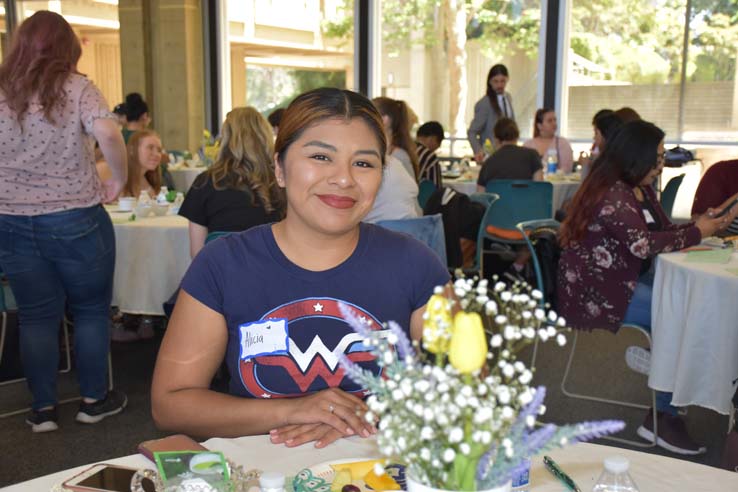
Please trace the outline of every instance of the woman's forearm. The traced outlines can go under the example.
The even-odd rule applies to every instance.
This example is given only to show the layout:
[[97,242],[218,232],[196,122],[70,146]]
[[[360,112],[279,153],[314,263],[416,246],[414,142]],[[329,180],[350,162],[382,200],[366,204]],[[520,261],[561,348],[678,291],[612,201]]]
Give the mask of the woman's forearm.
[[272,400],[243,398],[200,388],[172,391],[158,396],[152,395],[152,413],[156,426],[162,430],[184,433],[200,437],[238,437],[248,435],[265,434],[273,429],[287,425],[287,417],[291,403],[289,399]]

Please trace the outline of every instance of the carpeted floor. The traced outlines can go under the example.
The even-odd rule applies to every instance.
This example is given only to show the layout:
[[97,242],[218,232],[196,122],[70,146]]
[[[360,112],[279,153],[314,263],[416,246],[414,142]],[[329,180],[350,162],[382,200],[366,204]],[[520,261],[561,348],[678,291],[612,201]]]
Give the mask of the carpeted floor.
[[[94,425],[82,425],[73,421],[78,405],[73,403],[61,406],[58,432],[34,435],[24,421],[24,415],[0,420],[0,445],[3,451],[0,463],[0,487],[76,466],[135,453],[137,444],[142,441],[163,436],[155,427],[150,416],[149,387],[159,341],[155,340],[130,344],[114,344],[112,351],[116,387],[129,395],[128,408],[121,414]],[[625,366],[623,355],[626,346],[641,342],[634,333],[622,333],[616,336],[601,332],[581,336],[571,378],[571,388],[581,392],[597,392],[616,397],[648,401],[645,376],[632,373]],[[548,386],[546,421],[558,423],[607,418],[624,419],[628,425],[623,437],[637,439],[634,432],[644,419],[645,411],[572,399],[564,396],[559,387],[569,347],[560,348],[548,343],[539,350],[535,383]],[[685,420],[694,438],[708,445],[707,454],[690,460],[714,466],[719,462],[727,426],[727,417],[700,408],[690,407]],[[26,405],[29,398],[24,384],[0,387],[0,413]],[[76,387],[73,374],[60,377],[60,395],[74,395]],[[522,359],[529,363],[531,355],[527,352]],[[670,455],[659,450],[647,451]]]

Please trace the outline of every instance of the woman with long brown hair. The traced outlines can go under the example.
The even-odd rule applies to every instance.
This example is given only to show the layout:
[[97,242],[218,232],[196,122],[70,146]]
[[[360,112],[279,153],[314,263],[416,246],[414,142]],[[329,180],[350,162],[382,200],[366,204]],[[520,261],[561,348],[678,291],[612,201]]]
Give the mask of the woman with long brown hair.
[[[429,248],[405,235],[362,222],[373,203],[381,183],[387,145],[380,114],[368,99],[351,91],[323,87],[298,96],[284,112],[275,146],[274,160],[277,182],[286,192],[286,215],[280,222],[262,225],[212,241],[196,256],[185,278],[158,356],[152,387],[152,413],[158,427],[199,436],[238,436],[269,433],[273,443],[294,446],[313,441],[319,449],[346,435],[368,437],[374,430],[360,417],[366,409],[364,389],[351,382],[337,362],[343,354],[377,375],[381,370],[340,314],[338,303],[348,304],[370,329],[381,329],[384,321],[396,320],[409,336],[420,338],[424,307],[435,286],[448,282],[448,272]],[[227,395],[209,390],[210,381],[225,357],[231,378]]]
[[394,157],[400,161],[410,176],[417,182],[419,173],[419,167],[415,143],[410,134],[410,111],[407,105],[404,101],[391,99],[386,97],[379,97],[372,99],[375,105],[381,114],[388,142],[388,154]]
[[280,220],[283,212],[283,192],[277,184],[272,161],[274,150],[272,129],[267,120],[253,107],[236,108],[229,112],[221,129],[221,139],[219,153],[213,166],[196,178],[178,213],[189,220],[190,252],[193,258],[203,247],[208,233],[243,231],[255,226]]
[[549,108],[542,108],[537,110],[534,117],[533,130],[533,138],[524,142],[523,146],[536,150],[542,161],[543,168],[548,171],[547,167],[549,155],[555,157],[557,165],[557,169],[569,174],[573,167],[573,151],[569,141],[565,138],[557,135],[558,126],[556,114],[554,110]]
[[[664,163],[664,132],[652,124],[642,120],[624,124],[607,144],[574,198],[561,228],[560,241],[562,248],[558,274],[558,311],[572,328],[588,330],[601,328],[616,332],[622,323],[636,324],[650,331],[651,322],[651,299],[653,280],[652,262],[659,253],[679,250],[699,243],[701,238],[709,236],[728,225],[738,211],[738,207],[722,218],[713,218],[712,211],[687,224],[677,225],[671,223],[661,207],[652,187],[653,180],[661,173]],[[705,448],[696,444],[687,433],[683,423],[671,403],[671,393],[657,392],[657,409],[650,410],[658,412],[658,445],[672,452],[689,455],[704,453]],[[648,441],[653,439],[653,413],[648,414],[637,433]]]
[[162,185],[162,175],[160,166],[162,151],[161,141],[157,133],[152,130],[141,130],[132,134],[128,141],[127,147],[128,161],[128,180],[122,192],[122,196],[139,197],[141,191],[146,191],[152,199],[158,194]]
[[[111,220],[100,203],[115,200],[126,181],[125,147],[115,119],[99,89],[76,69],[82,51],[75,33],[61,15],[47,11],[38,11],[22,23],[14,33],[12,44],[0,67],[0,265],[8,278],[18,304],[21,357],[33,400],[31,413],[26,420],[35,433],[57,430],[56,374],[59,356],[58,334],[66,302],[74,319],[76,364],[82,402],[75,420],[85,423],[94,423],[121,411],[127,403],[126,395],[114,390],[108,391],[109,314],[115,258],[115,241]],[[101,182],[95,169],[94,148],[96,139],[113,174],[111,179]]]

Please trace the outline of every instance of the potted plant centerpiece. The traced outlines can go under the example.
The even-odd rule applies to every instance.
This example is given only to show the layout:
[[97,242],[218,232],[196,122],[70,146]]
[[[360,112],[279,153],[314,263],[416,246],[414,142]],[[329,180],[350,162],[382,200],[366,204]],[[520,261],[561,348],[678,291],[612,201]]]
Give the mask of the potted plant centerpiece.
[[565,344],[565,320],[541,303],[542,294],[522,283],[509,287],[500,281],[490,287],[486,281],[461,278],[450,288],[437,287],[426,308],[421,346],[411,343],[402,329],[395,322],[388,322],[386,330],[374,331],[361,322],[350,306],[343,305],[341,309],[346,320],[371,348],[383,370],[381,376],[375,376],[342,356],[341,364],[351,378],[369,390],[367,420],[378,425],[377,442],[381,454],[393,462],[405,464],[409,492],[450,491],[510,491],[512,478],[528,469],[530,457],[548,449],[620,431],[625,425],[618,421],[588,422],[558,427],[552,424],[536,425],[537,416],[544,414],[545,387],[530,387],[533,374],[516,356],[522,348],[536,341],[555,340],[560,346]]

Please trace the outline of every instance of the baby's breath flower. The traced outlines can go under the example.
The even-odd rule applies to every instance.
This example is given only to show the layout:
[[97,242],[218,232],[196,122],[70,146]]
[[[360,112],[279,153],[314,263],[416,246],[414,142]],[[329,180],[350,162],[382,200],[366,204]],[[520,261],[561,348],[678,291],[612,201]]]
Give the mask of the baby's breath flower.
[[463,430],[459,427],[455,427],[450,430],[448,437],[449,442],[452,443],[458,443],[462,441],[464,436]]
[[501,292],[505,290],[506,288],[506,284],[503,282],[497,282],[494,287],[494,290],[497,292]]
[[459,444],[459,449],[462,454],[465,455],[469,455],[471,450],[471,447],[466,442]]
[[558,345],[563,347],[566,343],[567,341],[565,335],[561,334],[558,334],[556,337],[556,341]]
[[501,301],[508,302],[512,299],[512,295],[509,291],[505,291],[500,294]]
[[454,450],[450,448],[448,448],[444,451],[443,456],[443,460],[448,463],[449,463],[453,462],[456,456],[456,454]]
[[493,348],[497,348],[501,346],[503,342],[503,337],[498,334],[494,334],[491,339],[490,344]]

